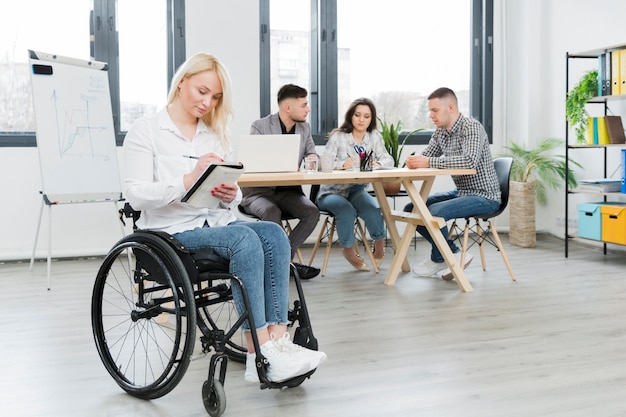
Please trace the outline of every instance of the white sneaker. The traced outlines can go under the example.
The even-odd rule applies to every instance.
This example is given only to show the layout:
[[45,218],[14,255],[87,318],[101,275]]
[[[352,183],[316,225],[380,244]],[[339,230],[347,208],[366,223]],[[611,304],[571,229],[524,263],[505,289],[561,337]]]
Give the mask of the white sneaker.
[[289,332],[285,332],[282,337],[276,340],[274,334],[271,335],[272,339],[282,349],[289,352],[294,356],[303,358],[309,361],[311,365],[311,370],[315,369],[328,358],[324,352],[312,350],[296,344],[291,341]]
[[419,263],[413,268],[413,272],[416,276],[421,277],[426,277],[435,276],[439,272],[446,268],[446,263],[444,262],[438,263],[434,262],[430,259],[428,259]]
[[256,360],[255,362],[256,354],[254,353],[246,353],[246,367],[244,375],[244,380],[247,382],[254,382],[258,383],[260,382],[256,368]]
[[[442,271],[442,276],[441,274],[442,279],[448,281],[453,279],[454,277],[449,267]],[[473,255],[470,255],[472,254],[466,252],[465,257],[465,261],[462,267],[465,270],[473,260]],[[460,251],[454,254],[454,255],[460,265],[461,262],[461,256],[462,252]]]
[[313,369],[310,362],[307,358],[299,357],[286,350],[281,349],[272,339],[260,346],[261,353],[269,362],[269,366],[266,375],[268,380],[275,382],[281,382],[306,373]]

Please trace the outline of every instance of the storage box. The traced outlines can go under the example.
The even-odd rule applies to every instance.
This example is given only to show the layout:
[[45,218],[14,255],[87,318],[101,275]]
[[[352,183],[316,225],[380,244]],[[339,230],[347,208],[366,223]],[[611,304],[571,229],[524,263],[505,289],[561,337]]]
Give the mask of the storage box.
[[602,240],[607,242],[625,245],[626,243],[626,206],[622,204],[618,205],[607,203],[600,207],[602,218]]
[[602,217],[600,209],[604,202],[580,203],[577,205],[578,211],[578,236],[584,238],[598,240],[602,240]]

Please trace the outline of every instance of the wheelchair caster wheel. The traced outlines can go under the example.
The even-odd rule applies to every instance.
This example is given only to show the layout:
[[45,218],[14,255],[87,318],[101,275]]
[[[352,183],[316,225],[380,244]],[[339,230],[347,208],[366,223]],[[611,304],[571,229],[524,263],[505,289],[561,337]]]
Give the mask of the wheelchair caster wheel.
[[211,381],[204,381],[202,389],[202,397],[205,409],[211,417],[218,417],[222,415],[226,408],[226,395],[222,384],[216,377]]

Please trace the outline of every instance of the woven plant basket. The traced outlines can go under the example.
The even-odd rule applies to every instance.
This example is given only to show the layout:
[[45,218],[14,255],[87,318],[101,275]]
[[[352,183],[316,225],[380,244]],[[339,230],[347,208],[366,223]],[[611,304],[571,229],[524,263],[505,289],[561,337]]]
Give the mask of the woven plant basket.
[[510,244],[522,247],[535,247],[536,241],[535,212],[535,182],[522,182],[510,181],[509,190],[509,214],[510,218],[509,241]]

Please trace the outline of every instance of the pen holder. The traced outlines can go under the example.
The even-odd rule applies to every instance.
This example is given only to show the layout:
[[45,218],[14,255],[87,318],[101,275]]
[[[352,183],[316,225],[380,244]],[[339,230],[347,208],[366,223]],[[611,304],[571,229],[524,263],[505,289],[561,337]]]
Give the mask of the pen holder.
[[366,154],[361,156],[360,163],[360,171],[372,171],[372,153],[370,150],[370,152]]

